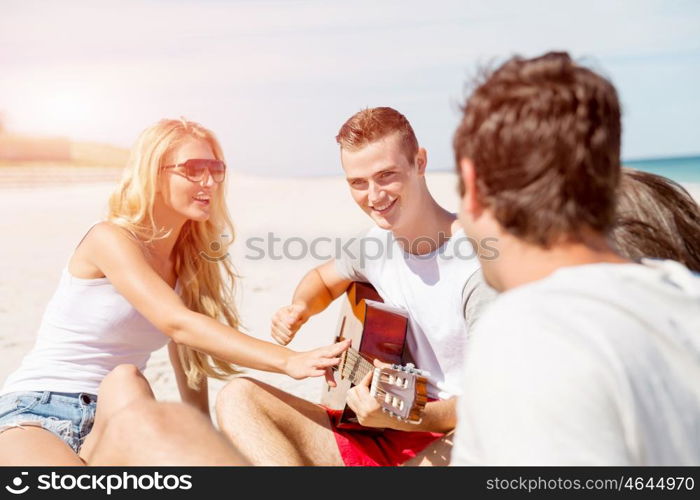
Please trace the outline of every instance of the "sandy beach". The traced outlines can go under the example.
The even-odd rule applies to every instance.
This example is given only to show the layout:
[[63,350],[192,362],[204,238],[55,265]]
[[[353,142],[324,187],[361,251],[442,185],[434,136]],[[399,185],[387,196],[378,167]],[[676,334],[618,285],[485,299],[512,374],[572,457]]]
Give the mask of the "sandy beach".
[[[238,288],[239,309],[246,328],[254,336],[268,341],[270,317],[279,307],[288,304],[295,286],[307,270],[323,261],[308,254],[304,259],[281,257],[282,241],[288,241],[288,253],[295,256],[316,237],[348,239],[372,223],[355,205],[342,177],[312,178],[258,178],[233,173],[228,180],[228,201],[237,232],[231,256],[241,277]],[[107,198],[114,186],[113,173],[91,174],[90,178],[76,177],[61,181],[40,182],[41,173],[34,173],[34,181],[17,173],[15,169],[13,178],[0,172],[0,230],[3,236],[0,268],[0,383],[18,366],[24,354],[31,349],[44,309],[56,286],[62,269],[82,236],[92,223],[105,215]],[[338,311],[336,304],[307,323],[289,347],[304,350],[329,343],[335,329]],[[158,399],[176,401],[179,397],[165,348],[151,356],[146,372]],[[246,370],[247,374],[313,401],[318,401],[324,385],[321,379],[294,380],[282,375]],[[458,205],[454,174],[441,172],[428,174],[429,187],[440,204],[456,212]],[[269,232],[281,240],[273,247],[279,252],[259,258],[261,252],[253,249],[269,246]],[[212,404],[223,382],[210,381],[210,400]],[[700,185],[685,185],[696,199],[700,200]],[[324,245],[319,251],[330,251],[330,245]]]

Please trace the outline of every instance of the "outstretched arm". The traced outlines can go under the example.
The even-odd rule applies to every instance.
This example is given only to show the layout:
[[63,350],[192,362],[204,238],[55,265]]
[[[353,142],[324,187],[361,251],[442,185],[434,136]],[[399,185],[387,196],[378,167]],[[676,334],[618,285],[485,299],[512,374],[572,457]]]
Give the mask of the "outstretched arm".
[[174,291],[151,267],[137,243],[122,228],[107,222],[103,222],[95,226],[84,242],[91,246],[88,253],[91,257],[94,265],[102,271],[119,293],[127,299],[134,307],[158,329],[174,341],[228,362],[256,369],[286,374],[294,378],[324,375],[325,369],[338,363],[340,353],[348,347],[345,342],[303,353],[298,353],[277,345],[251,337],[208,316],[189,310]]

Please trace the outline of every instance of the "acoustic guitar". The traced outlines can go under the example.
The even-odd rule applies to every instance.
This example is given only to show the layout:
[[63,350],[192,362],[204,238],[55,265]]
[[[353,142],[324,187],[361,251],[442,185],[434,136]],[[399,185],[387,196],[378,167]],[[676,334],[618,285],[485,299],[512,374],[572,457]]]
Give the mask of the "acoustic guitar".
[[[409,328],[407,312],[385,304],[375,289],[370,284],[353,282],[344,296],[336,334],[336,342],[351,338],[351,347],[341,355],[341,362],[335,369],[336,388],[326,387],[320,402],[331,409],[343,410],[336,424],[341,427],[348,423],[357,426],[357,419],[354,413],[346,404],[346,394],[351,387],[361,382],[368,373],[373,372],[369,393],[377,399],[384,412],[400,420],[411,423],[420,423],[427,400],[427,372],[416,369],[412,363],[403,364],[406,336]],[[378,368],[373,365],[374,359],[391,364],[390,368]]]

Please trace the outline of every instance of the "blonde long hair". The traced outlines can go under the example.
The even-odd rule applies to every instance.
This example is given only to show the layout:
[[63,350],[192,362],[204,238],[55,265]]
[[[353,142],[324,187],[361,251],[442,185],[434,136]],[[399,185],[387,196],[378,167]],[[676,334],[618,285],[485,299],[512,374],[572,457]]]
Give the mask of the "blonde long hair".
[[[184,304],[191,310],[216,319],[235,328],[239,328],[239,319],[234,300],[234,287],[237,277],[233,265],[226,256],[234,238],[234,229],[225,201],[225,181],[217,191],[211,202],[211,215],[207,221],[189,220],[184,224],[173,249],[175,256],[174,264]],[[125,228],[138,243],[144,244],[167,237],[171,230],[156,227],[153,213],[160,171],[164,164],[166,155],[187,139],[196,139],[208,143],[216,159],[224,160],[222,149],[213,133],[200,125],[184,119],[177,120],[164,119],[142,132],[131,152],[129,160],[118,186],[109,199],[108,221]],[[190,387],[196,389],[204,376],[224,379],[240,371],[232,364],[197,351],[187,346],[178,345],[179,357]],[[203,252],[211,258],[203,258]]]

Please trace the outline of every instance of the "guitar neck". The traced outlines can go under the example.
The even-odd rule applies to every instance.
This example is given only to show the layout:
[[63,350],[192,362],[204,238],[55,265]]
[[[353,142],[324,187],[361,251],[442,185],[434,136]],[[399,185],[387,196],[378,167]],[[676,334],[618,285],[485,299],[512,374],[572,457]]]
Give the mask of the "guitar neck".
[[342,364],[342,377],[348,379],[355,385],[359,384],[366,375],[374,370],[375,366],[367,360],[354,348],[349,348],[346,352],[344,361]]

